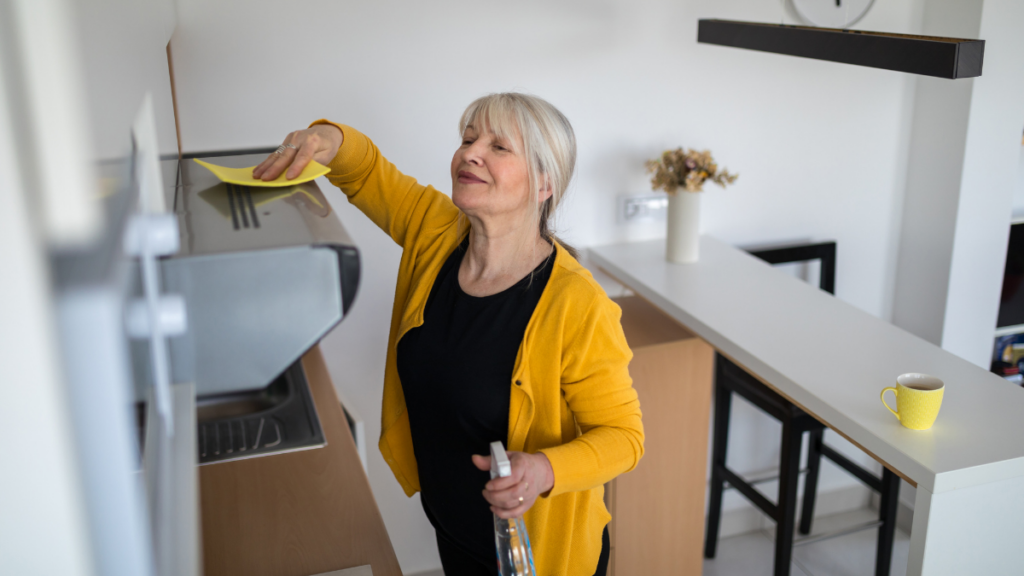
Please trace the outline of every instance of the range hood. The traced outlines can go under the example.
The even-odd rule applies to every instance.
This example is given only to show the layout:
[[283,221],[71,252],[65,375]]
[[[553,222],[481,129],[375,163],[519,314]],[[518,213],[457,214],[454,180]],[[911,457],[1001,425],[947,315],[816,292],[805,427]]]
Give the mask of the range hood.
[[[195,382],[197,396],[221,395],[265,388],[341,321],[353,304],[360,277],[360,253],[315,181],[281,188],[260,188],[229,185],[219,181],[211,172],[186,158],[177,165],[177,184],[173,191],[173,204],[180,235],[180,252],[161,261],[164,292],[182,294],[188,306],[188,334],[170,341],[171,369],[174,382]],[[257,165],[266,153],[219,156],[212,162],[233,168]]]

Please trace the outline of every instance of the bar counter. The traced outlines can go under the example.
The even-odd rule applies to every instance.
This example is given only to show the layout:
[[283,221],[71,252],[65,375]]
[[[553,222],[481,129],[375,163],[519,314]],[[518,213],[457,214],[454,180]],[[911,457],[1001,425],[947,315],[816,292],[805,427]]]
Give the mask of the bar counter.
[[[1024,433],[1024,390],[969,362],[776,269],[741,250],[702,235],[699,262],[675,265],[665,261],[664,239],[590,248],[589,256],[600,268],[713,346],[718,351],[917,487],[908,575],[1024,574]],[[904,427],[878,400],[882,388],[894,386],[897,375],[919,371],[940,377],[946,384],[942,408],[933,429],[918,432]]]

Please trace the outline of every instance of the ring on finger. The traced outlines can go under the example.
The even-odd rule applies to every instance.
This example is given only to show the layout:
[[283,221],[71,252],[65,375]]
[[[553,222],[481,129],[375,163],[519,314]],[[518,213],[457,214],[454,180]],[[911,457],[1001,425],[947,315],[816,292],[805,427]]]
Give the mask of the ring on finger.
[[297,150],[297,148],[294,144],[289,143],[280,145],[277,149],[273,152],[278,155],[283,155],[287,149],[293,149]]

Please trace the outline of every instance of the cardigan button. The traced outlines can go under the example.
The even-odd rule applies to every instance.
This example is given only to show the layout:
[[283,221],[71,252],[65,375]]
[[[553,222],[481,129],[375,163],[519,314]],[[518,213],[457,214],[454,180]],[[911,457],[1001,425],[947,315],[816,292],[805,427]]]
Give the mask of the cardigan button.
[[516,380],[514,385],[521,386],[521,384],[522,384],[520,380]]

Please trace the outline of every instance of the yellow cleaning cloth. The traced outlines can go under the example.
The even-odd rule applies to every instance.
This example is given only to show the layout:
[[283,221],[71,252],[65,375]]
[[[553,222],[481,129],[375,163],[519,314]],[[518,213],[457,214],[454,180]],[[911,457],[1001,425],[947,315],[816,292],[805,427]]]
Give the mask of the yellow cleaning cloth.
[[223,182],[244,186],[267,187],[277,187],[288,186],[303,183],[324,175],[330,172],[329,168],[312,160],[308,164],[297,177],[291,180],[285,178],[287,170],[274,180],[268,181],[253,178],[252,173],[255,166],[246,168],[231,168],[211,164],[195,158],[195,162],[208,169]]

